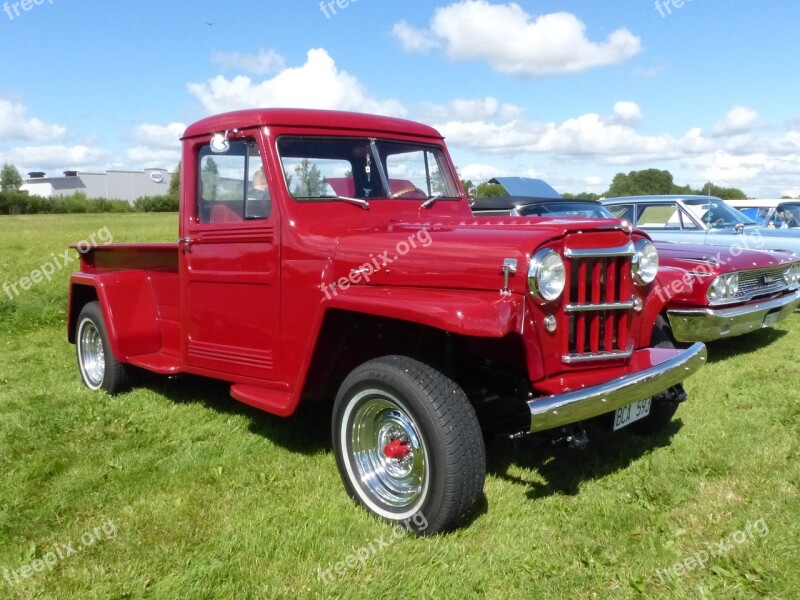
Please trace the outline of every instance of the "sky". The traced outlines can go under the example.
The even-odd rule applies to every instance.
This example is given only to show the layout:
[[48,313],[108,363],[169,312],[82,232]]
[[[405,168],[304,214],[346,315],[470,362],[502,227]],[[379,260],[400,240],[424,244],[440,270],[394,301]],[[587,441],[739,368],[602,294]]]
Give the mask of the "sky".
[[180,137],[187,124],[211,114],[251,107],[301,107],[349,110],[398,116],[434,125],[444,136],[461,177],[478,183],[499,175],[542,177],[561,192],[605,192],[616,173],[648,168],[669,169],[677,184],[701,187],[706,182],[742,188],[750,197],[800,196],[800,3],[787,0],[616,0],[612,2],[528,0],[507,3],[500,0],[172,0],[168,1],[0,0],[0,163],[13,163],[21,172],[102,171],[109,169],[174,168],[180,158]]

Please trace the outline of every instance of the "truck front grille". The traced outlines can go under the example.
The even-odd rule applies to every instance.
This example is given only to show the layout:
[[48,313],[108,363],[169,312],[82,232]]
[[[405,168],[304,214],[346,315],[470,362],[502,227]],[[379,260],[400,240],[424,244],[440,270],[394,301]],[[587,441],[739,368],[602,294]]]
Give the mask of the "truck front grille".
[[568,324],[567,348],[562,357],[563,363],[572,364],[602,360],[624,359],[631,355],[634,346],[628,338],[629,316],[634,307],[632,284],[630,269],[631,258],[635,253],[633,244],[616,248],[598,249],[565,250],[567,277],[568,284],[565,293],[565,311]]

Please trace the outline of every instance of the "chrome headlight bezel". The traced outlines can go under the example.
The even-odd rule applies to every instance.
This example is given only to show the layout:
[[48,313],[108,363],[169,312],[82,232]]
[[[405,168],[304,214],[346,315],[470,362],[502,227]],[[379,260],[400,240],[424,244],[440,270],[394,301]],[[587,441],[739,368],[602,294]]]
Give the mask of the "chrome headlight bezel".
[[707,298],[713,305],[714,303],[729,302],[735,299],[739,289],[739,272],[718,275],[711,283],[707,291]]
[[794,263],[789,266],[784,275],[787,285],[791,287],[796,286],[800,283],[800,263]]
[[631,260],[631,274],[636,284],[640,286],[646,286],[653,282],[657,276],[659,265],[658,253],[654,244],[649,239],[640,239],[635,244],[635,253]]
[[531,257],[528,272],[528,284],[529,292],[536,298],[545,302],[552,302],[560,298],[566,286],[566,270],[563,258],[554,250],[545,248],[538,251]]

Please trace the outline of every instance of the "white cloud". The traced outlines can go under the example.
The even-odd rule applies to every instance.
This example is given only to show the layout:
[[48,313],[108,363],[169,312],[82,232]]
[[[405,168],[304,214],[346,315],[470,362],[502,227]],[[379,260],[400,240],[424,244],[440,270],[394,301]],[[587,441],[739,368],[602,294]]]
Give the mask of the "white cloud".
[[404,20],[393,25],[392,33],[399,42],[404,51],[411,53],[426,53],[440,45],[439,41],[431,35],[429,31],[417,29]]
[[181,159],[181,144],[180,140],[186,128],[185,124],[178,122],[173,122],[166,125],[144,123],[136,127],[133,132],[133,138],[138,144],[128,149],[126,155],[130,162],[138,168],[162,167],[172,169]]
[[641,39],[625,28],[616,29],[602,42],[591,41],[586,34],[586,25],[572,13],[562,12],[536,16],[526,13],[517,3],[492,4],[485,0],[464,0],[436,10],[427,30],[416,29],[403,21],[396,24],[393,33],[407,52],[430,51],[434,46],[430,40],[435,40],[444,47],[447,56],[454,60],[483,60],[499,72],[520,76],[539,76],[564,73],[575,73],[598,67],[624,62],[641,51]]
[[63,137],[66,132],[66,128],[60,125],[48,124],[37,118],[27,117],[27,108],[21,103],[0,99],[0,138],[5,138],[38,141],[52,141]]
[[93,167],[106,164],[110,159],[109,154],[103,149],[82,145],[67,146],[61,145],[49,145],[45,146],[36,146],[20,147],[0,152],[0,162],[7,162],[17,165],[20,171],[24,173],[31,171],[60,169],[67,169]]
[[308,108],[351,110],[395,116],[405,116],[406,110],[398,100],[377,98],[371,95],[355,76],[337,68],[335,62],[325,49],[313,49],[308,51],[306,63],[299,67],[285,69],[272,78],[257,83],[247,76],[237,76],[232,79],[218,76],[203,83],[189,83],[187,87],[190,93],[199,99],[206,111],[211,114],[240,109],[259,107],[280,107],[284,106]]
[[643,115],[640,107],[636,103],[628,101],[619,101],[615,103],[613,111],[614,115],[614,120],[618,122],[625,123],[635,124],[641,121]]
[[215,52],[212,57],[212,62],[217,66],[223,68],[248,72],[260,75],[275,73],[281,71],[285,66],[285,61],[283,57],[273,50],[265,50],[261,49],[258,53],[252,54],[237,52]]
[[754,110],[750,108],[742,106],[734,106],[725,116],[722,120],[717,123],[714,129],[714,133],[719,136],[734,136],[748,133],[753,130],[758,118],[758,113]]
[[421,121],[438,121],[446,119],[464,120],[466,121],[488,119],[515,119],[520,117],[524,111],[521,107],[507,103],[502,103],[496,98],[488,97],[473,99],[456,99],[446,104],[422,103],[418,109]]

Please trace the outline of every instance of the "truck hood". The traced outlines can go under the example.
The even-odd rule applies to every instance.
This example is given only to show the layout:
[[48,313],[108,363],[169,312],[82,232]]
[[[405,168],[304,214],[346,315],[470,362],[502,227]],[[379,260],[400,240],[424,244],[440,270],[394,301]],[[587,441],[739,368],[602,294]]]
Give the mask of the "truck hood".
[[590,240],[593,246],[610,247],[628,244],[631,234],[621,229],[620,221],[615,219],[553,219],[506,217],[476,217],[472,219],[451,222],[397,223],[344,236],[338,239],[334,259],[334,275],[338,286],[366,284],[388,286],[427,287],[500,291],[504,286],[503,265],[506,259],[517,260],[517,273],[510,278],[509,285],[512,290],[521,292],[526,288],[529,257],[539,248],[546,245],[560,251],[564,235],[581,232],[580,240]]

